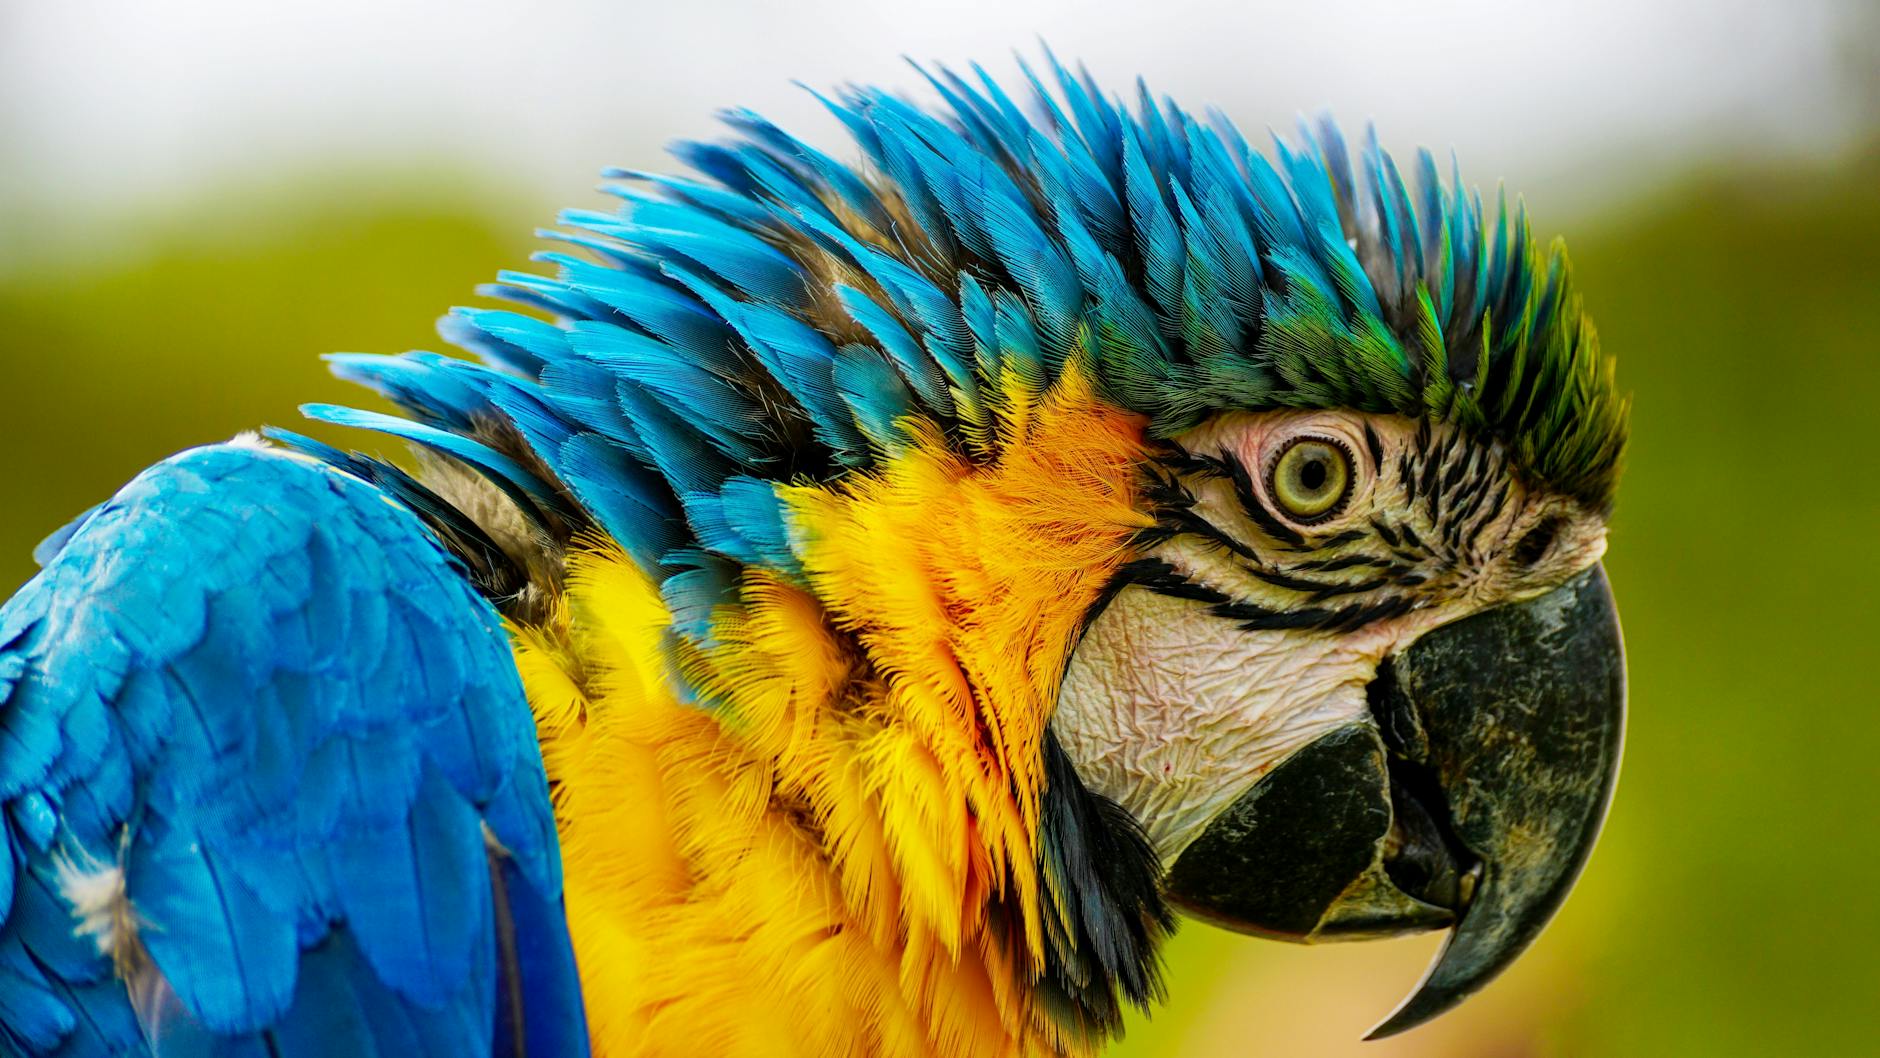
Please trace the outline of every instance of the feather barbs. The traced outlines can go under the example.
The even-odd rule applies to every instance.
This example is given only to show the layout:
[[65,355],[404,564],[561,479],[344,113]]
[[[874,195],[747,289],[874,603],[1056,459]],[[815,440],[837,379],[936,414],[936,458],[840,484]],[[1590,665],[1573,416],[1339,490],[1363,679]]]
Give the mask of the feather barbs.
[[[675,645],[657,586],[617,547],[602,545],[570,553],[566,595],[543,624],[516,627],[518,662],[537,714],[561,829],[573,930],[600,1053],[663,1053],[662,1010],[700,992],[740,1003],[767,1002],[742,993],[752,978],[797,981],[784,995],[838,1006],[870,1028],[855,1038],[908,1044],[871,1053],[952,1054],[1061,1049],[1057,1026],[1031,1004],[1028,981],[1041,971],[1045,939],[1037,877],[1041,738],[1069,644],[1102,579],[1091,572],[1121,559],[1124,539],[1144,526],[1132,493],[1144,435],[1141,418],[1102,402],[1074,370],[1044,394],[1011,387],[1003,457],[981,465],[935,439],[913,445],[879,474],[833,487],[804,483],[779,490],[805,582],[758,569],[745,572],[733,598],[712,610],[710,636]],[[802,975],[834,958],[824,947],[842,950],[843,973],[825,981]],[[1018,909],[1015,923],[995,918],[997,906]]]

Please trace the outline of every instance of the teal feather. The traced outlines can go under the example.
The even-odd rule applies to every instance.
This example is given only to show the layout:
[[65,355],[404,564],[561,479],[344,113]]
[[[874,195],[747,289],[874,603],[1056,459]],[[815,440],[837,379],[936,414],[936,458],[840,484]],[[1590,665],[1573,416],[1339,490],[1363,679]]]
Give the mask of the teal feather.
[[[704,367],[686,350],[612,325],[583,321],[570,328],[570,344],[582,356],[620,380],[628,380],[668,403],[677,417],[704,437],[728,459],[741,464],[761,464],[765,454],[754,437],[765,421],[759,404],[725,377]],[[566,387],[544,384],[544,392],[553,393]]]
[[946,379],[937,363],[931,358],[894,314],[854,287],[839,285],[835,288],[836,295],[852,319],[870,332],[897,367],[905,384],[913,389],[924,406],[945,414],[951,413],[951,400]]
[[736,564],[721,556],[694,549],[682,549],[661,557],[664,565],[679,570],[665,579],[660,587],[662,600],[671,617],[672,629],[699,643],[709,642],[713,611],[717,606],[736,600]]
[[873,450],[890,457],[906,448],[912,439],[901,426],[901,420],[915,412],[915,397],[891,361],[873,347],[849,343],[836,351],[834,373],[839,394],[856,426]]

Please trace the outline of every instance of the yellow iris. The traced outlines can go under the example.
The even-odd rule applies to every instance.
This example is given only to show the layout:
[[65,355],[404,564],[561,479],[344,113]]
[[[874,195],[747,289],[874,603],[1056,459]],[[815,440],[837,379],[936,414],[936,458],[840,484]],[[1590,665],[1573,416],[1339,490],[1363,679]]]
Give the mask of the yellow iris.
[[1349,455],[1342,446],[1330,441],[1313,438],[1302,438],[1292,442],[1275,460],[1269,481],[1271,494],[1285,513],[1296,519],[1308,521],[1328,516],[1342,505],[1349,492],[1352,475]]

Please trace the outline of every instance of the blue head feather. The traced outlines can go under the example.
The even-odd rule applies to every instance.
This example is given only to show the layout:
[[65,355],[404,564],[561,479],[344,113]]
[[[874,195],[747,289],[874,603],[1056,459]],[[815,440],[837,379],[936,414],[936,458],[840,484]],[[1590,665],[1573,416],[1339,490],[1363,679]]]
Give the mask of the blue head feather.
[[1569,284],[1563,251],[1536,251],[1522,210],[1500,205],[1493,225],[1454,172],[1445,184],[1427,151],[1417,157],[1415,190],[1371,134],[1355,154],[1329,121],[1260,153],[1220,114],[1202,121],[1138,84],[1134,108],[1048,55],[1044,74],[1023,65],[1029,110],[983,71],[919,70],[941,99],[931,110],[874,87],[817,96],[837,116],[862,158],[846,164],[744,109],[725,113],[729,141],[676,146],[699,179],[610,171],[620,212],[567,211],[559,238],[592,251],[594,260],[544,253],[555,277],[504,274],[491,292],[552,315],[553,322],[508,311],[457,309],[442,332],[496,370],[412,354],[395,359],[337,358],[337,371],[370,383],[407,409],[417,425],[316,409],[317,416],[387,429],[467,461],[543,520],[569,517],[554,480],[658,580],[684,574],[687,606],[721,582],[703,556],[789,568],[773,483],[863,470],[909,443],[904,420],[923,416],[947,432],[984,426],[993,384],[1010,376],[1042,389],[1075,360],[1114,403],[1145,416],[1153,433],[1168,437],[1219,411],[1331,406],[1451,420],[1507,443],[1521,473],[1597,508],[1610,503],[1627,410]]

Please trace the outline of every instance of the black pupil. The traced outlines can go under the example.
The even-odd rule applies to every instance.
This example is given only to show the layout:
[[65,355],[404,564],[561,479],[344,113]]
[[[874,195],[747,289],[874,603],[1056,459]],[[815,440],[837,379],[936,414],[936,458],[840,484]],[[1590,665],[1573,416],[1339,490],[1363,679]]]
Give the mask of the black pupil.
[[1315,492],[1323,488],[1327,482],[1330,473],[1323,458],[1313,457],[1304,462],[1298,472],[1298,482],[1305,490]]

